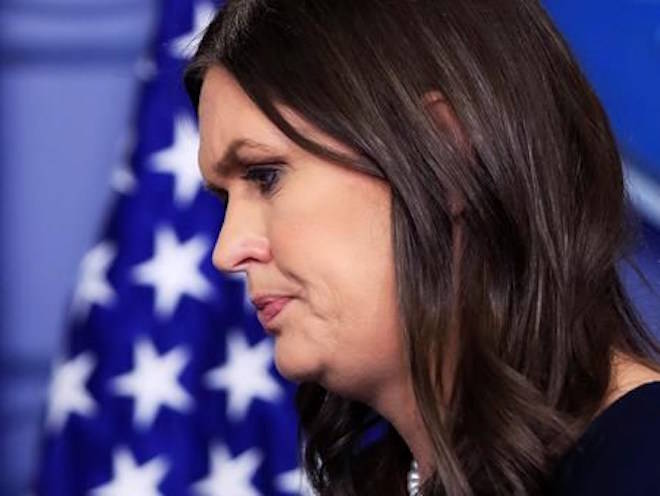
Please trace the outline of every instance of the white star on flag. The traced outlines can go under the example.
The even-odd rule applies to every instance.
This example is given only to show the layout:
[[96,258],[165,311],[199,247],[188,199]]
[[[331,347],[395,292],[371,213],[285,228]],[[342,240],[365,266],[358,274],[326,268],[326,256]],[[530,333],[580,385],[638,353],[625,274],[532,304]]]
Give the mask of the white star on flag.
[[194,401],[177,380],[189,359],[188,352],[181,345],[160,356],[152,343],[142,338],[136,342],[134,349],[134,355],[135,365],[132,371],[114,378],[112,382],[112,387],[116,394],[133,396],[135,401],[134,422],[137,427],[144,429],[148,428],[153,422],[161,406],[166,405],[173,409],[183,412],[189,411]]
[[230,420],[237,421],[244,417],[252,400],[258,398],[267,401],[276,401],[283,393],[282,388],[269,372],[273,357],[273,349],[271,340],[264,339],[255,346],[250,347],[243,333],[236,329],[229,330],[227,345],[227,359],[225,364],[209,371],[205,376],[205,383],[209,388],[218,389],[226,389],[228,394],[227,415]]
[[110,181],[112,188],[120,194],[128,195],[133,193],[137,186],[137,181],[130,167],[130,154],[134,151],[136,143],[136,134],[134,130],[128,130],[122,136],[118,144],[118,154],[121,158],[119,162],[113,169]]
[[172,174],[174,178],[174,201],[179,208],[189,206],[196,196],[202,184],[202,179],[197,163],[197,158],[199,142],[199,133],[193,120],[184,114],[179,114],[174,121],[174,136],[172,146],[155,153],[151,157],[152,169],[159,172]]
[[193,488],[197,494],[205,496],[260,496],[259,491],[252,485],[251,480],[256,472],[263,457],[261,453],[257,448],[253,448],[232,459],[230,452],[226,446],[220,444],[211,448],[211,466],[208,477],[194,484]]
[[76,358],[63,363],[58,363],[54,369],[48,395],[48,409],[46,423],[51,430],[59,430],[64,426],[70,414],[75,413],[84,416],[91,416],[96,410],[96,403],[86,388],[85,384],[88,380],[96,364],[96,360],[90,352],[80,353]]
[[190,31],[174,39],[170,44],[170,53],[174,58],[190,59],[195,52],[202,37],[204,32],[212,20],[216,10],[212,3],[208,2],[202,2],[195,6],[193,17],[193,26]]
[[161,496],[158,486],[168,471],[169,465],[165,457],[161,456],[139,466],[128,449],[124,448],[117,448],[113,454],[113,468],[114,478],[107,483],[91,490],[91,495],[96,496]]
[[276,487],[279,492],[296,494],[300,496],[315,496],[316,494],[313,490],[303,470],[296,468],[278,475],[275,482]]
[[127,164],[122,164],[114,169],[113,169],[110,182],[113,189],[119,193],[122,194],[128,195],[134,192],[137,186],[137,181],[132,171],[128,168]]
[[203,236],[199,235],[181,244],[174,232],[170,227],[162,227],[157,229],[155,237],[155,248],[153,258],[133,268],[133,276],[137,283],[153,286],[155,291],[155,311],[158,316],[164,319],[171,317],[183,295],[187,294],[200,300],[206,300],[212,292],[213,288],[201,271],[199,265],[203,260],[209,249],[210,244]]
[[114,243],[107,241],[102,241],[85,254],[80,264],[77,286],[74,291],[72,306],[73,314],[85,320],[93,304],[107,306],[116,299],[116,294],[107,278],[108,271],[117,254],[117,249]]
[[247,278],[245,272],[232,272],[222,274],[227,278],[231,280],[239,281],[242,285],[243,303],[243,308],[245,312],[251,313],[255,313],[255,308],[250,299],[247,289]]

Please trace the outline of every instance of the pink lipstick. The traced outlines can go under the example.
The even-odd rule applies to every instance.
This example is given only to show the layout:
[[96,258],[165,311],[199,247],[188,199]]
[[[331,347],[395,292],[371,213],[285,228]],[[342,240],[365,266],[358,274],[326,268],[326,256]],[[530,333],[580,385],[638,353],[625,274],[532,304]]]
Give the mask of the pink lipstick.
[[262,325],[266,326],[286,305],[291,299],[290,297],[280,297],[276,298],[270,299],[268,301],[258,307],[258,317]]

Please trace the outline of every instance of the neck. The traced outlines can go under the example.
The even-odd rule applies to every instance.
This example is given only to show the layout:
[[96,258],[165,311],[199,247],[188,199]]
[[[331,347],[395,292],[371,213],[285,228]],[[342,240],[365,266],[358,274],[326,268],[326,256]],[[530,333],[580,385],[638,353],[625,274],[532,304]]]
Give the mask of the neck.
[[426,480],[433,473],[433,450],[430,438],[425,428],[415,400],[411,381],[407,382],[396,387],[386,395],[382,395],[376,402],[370,402],[370,406],[384,417],[397,431],[409,448],[414,459],[419,464],[419,473],[421,481]]

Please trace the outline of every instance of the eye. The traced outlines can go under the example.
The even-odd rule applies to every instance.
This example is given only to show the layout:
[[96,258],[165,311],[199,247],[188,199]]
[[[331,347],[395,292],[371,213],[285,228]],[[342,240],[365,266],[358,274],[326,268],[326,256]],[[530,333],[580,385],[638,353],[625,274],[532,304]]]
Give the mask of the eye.
[[261,193],[265,195],[272,194],[279,181],[281,172],[280,169],[270,166],[253,166],[248,167],[242,178],[247,181],[257,184]]

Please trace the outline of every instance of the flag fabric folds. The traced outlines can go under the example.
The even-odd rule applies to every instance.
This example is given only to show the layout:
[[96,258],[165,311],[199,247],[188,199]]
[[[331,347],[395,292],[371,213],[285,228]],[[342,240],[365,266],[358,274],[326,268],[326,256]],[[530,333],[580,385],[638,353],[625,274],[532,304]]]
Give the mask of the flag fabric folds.
[[127,164],[115,172],[112,182],[117,196],[96,245],[91,248],[81,263],[77,286],[73,292],[67,331],[59,357],[53,368],[38,472],[34,482],[34,493],[45,496],[128,496],[177,495],[242,496],[310,494],[297,464],[297,419],[293,405],[294,386],[278,376],[273,365],[273,344],[258,322],[246,294],[244,277],[222,277],[211,264],[211,251],[223,218],[222,206],[203,189],[197,165],[198,131],[195,116],[183,88],[182,70],[218,5],[206,1],[164,0],[151,56],[138,63],[142,85],[136,124],[127,141]]

